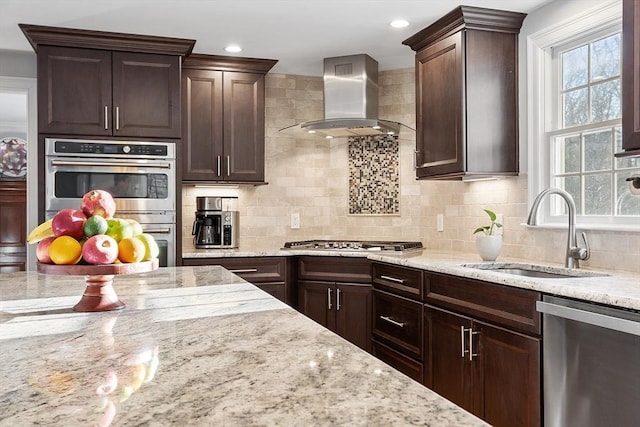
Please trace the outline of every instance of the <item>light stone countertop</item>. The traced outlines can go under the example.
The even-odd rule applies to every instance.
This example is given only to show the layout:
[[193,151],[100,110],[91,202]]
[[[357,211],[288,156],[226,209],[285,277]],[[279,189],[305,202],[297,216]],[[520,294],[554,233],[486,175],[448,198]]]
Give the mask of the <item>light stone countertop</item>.
[[[311,255],[318,256],[333,256],[366,257],[372,260],[390,263],[440,273],[475,279],[557,295],[630,309],[640,310],[640,275],[616,271],[580,269],[574,270],[575,274],[603,274],[595,277],[543,278],[526,277],[467,267],[464,264],[481,264],[487,268],[494,263],[482,262],[477,254],[469,254],[426,250],[410,251],[402,255],[371,251],[294,250],[282,249],[252,251],[249,247],[236,250],[195,250],[183,253],[183,258],[278,256]],[[541,270],[562,269],[562,264],[540,264],[521,259],[500,257],[496,264],[509,264],[517,266],[532,266]]]
[[0,274],[0,376],[3,380],[0,395],[0,425],[16,426],[31,425],[64,426],[76,425],[229,426],[340,426],[473,426],[486,424],[404,375],[219,266],[162,268],[153,272],[115,276],[114,286],[126,309],[99,313],[76,313],[70,309],[79,299],[85,286],[82,276],[52,276],[29,272]]

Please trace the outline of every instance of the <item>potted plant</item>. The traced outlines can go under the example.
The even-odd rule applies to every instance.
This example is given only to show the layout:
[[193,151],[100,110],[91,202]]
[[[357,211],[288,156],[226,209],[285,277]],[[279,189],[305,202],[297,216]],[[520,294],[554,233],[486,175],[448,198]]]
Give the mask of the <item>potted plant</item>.
[[476,235],[476,247],[479,254],[484,261],[495,261],[502,249],[502,235],[494,234],[497,229],[502,227],[502,225],[496,221],[497,217],[493,211],[484,208],[485,213],[489,216],[490,224],[476,228],[473,233]]

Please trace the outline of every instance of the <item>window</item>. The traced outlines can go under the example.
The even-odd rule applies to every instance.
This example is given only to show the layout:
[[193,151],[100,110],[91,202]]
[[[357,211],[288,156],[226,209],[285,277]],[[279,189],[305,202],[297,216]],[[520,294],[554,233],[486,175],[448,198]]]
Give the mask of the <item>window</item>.
[[[587,14],[580,29],[557,28],[544,34],[540,39],[547,45],[537,46],[529,42],[529,48],[538,49],[538,56],[533,55],[534,70],[536,66],[543,72],[536,75],[530,71],[529,77],[540,80],[538,88],[547,104],[538,103],[539,119],[539,134],[528,141],[539,141],[539,146],[530,152],[539,163],[530,162],[530,187],[536,193],[548,187],[562,188],[572,195],[576,204],[579,225],[584,228],[593,227],[639,228],[640,224],[640,197],[630,196],[626,179],[632,175],[640,173],[640,158],[616,158],[614,154],[622,150],[621,133],[621,52],[622,40],[619,9],[608,14]],[[567,205],[559,198],[549,198],[549,211],[544,212],[543,223],[566,223]]]

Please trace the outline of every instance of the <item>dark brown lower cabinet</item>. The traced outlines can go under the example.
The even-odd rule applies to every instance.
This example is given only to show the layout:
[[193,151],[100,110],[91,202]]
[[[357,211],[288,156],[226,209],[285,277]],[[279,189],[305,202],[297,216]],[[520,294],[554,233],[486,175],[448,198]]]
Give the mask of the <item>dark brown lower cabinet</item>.
[[425,366],[424,385],[496,427],[507,426],[541,426],[541,341],[539,315],[535,310],[535,303],[540,297],[539,293],[480,281],[433,273],[425,273],[426,292],[424,340]]
[[26,216],[27,212],[26,203],[26,180],[0,180],[0,273],[7,273],[25,270],[26,258],[26,238],[27,234],[26,225]]
[[187,266],[208,265],[220,265],[282,301],[288,304],[292,305],[294,299],[291,287],[291,267],[288,257],[226,257],[224,258],[183,258],[183,265]]
[[341,284],[326,282],[298,281],[298,310],[320,324],[335,332],[350,342],[371,353],[371,285],[365,284]]

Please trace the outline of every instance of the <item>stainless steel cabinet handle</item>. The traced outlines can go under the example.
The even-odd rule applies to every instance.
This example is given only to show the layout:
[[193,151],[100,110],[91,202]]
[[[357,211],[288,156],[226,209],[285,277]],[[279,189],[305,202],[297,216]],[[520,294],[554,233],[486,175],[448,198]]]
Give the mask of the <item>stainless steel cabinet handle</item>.
[[218,155],[217,158],[217,176],[220,177],[221,175],[221,156]]
[[340,289],[336,289],[336,311],[339,311],[340,309],[340,297],[341,291]]
[[104,129],[107,130],[108,130],[108,106],[105,105],[104,108]]
[[258,269],[256,268],[249,268],[245,269],[240,269],[228,270],[231,272],[236,274],[241,273],[254,273],[258,271]]
[[116,121],[115,128],[116,131],[120,130],[119,115],[119,107],[116,107]]
[[418,150],[414,150],[413,163],[413,169],[416,170],[418,166],[418,155],[419,151]]
[[381,314],[380,319],[381,319],[394,325],[398,326],[402,328],[404,327],[405,323],[401,322],[398,322],[390,318],[391,317],[383,316]]
[[381,275],[380,278],[383,279],[391,281],[396,283],[403,284],[404,284],[404,281],[405,280],[392,277],[391,276]]
[[332,289],[331,288],[327,288],[327,296],[328,306],[328,310],[330,310],[332,309],[331,298],[331,293]]
[[473,336],[481,333],[479,332],[474,332],[471,327],[468,329],[469,335],[469,361],[473,361],[473,358],[479,354],[473,352]]
[[93,161],[91,162],[83,161],[52,160],[51,161],[51,166],[103,166],[108,167],[112,166],[121,167],[134,167],[155,168],[170,169],[172,164],[168,163],[143,163],[134,161],[124,162],[99,162]]
[[227,176],[230,176],[230,156],[227,156]]
[[461,346],[461,358],[464,358],[466,353],[469,351],[465,349],[465,333],[468,329],[467,330],[464,326],[460,326]]

